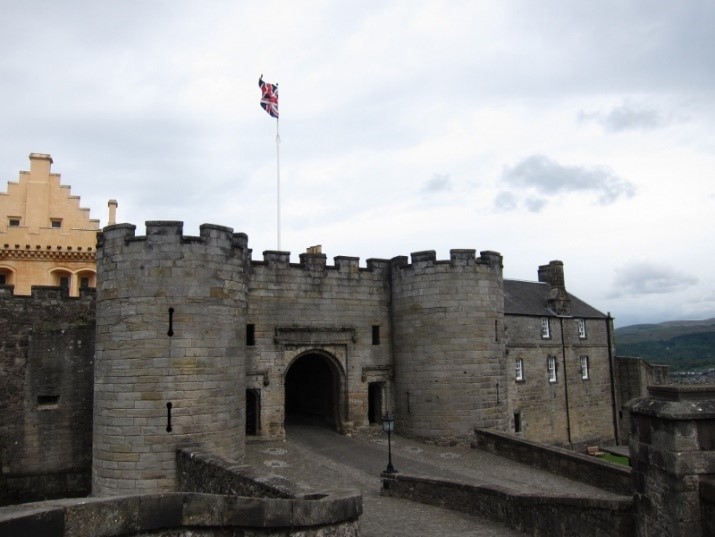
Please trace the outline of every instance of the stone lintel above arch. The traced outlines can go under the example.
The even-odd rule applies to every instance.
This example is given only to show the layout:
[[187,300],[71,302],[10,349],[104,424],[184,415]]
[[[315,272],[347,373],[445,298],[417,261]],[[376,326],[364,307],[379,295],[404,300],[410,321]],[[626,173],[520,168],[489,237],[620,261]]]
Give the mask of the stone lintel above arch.
[[357,340],[356,329],[351,327],[319,327],[297,326],[293,327],[275,327],[274,343],[285,345],[297,345],[306,346],[336,344],[354,344]]

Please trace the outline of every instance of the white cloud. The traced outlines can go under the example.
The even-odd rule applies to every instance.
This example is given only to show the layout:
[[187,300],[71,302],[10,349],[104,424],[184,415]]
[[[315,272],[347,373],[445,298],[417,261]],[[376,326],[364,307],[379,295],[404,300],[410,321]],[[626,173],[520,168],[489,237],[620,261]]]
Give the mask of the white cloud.
[[616,275],[613,285],[613,296],[634,295],[667,294],[682,291],[698,284],[698,278],[665,265],[647,262],[633,262],[615,270]]
[[585,122],[595,122],[603,126],[604,129],[611,132],[619,132],[631,130],[651,130],[662,127],[667,123],[664,117],[658,110],[644,106],[635,105],[631,103],[625,103],[612,109],[608,113],[596,112],[581,112],[579,115],[579,120]]
[[518,205],[518,202],[515,195],[512,192],[503,191],[498,193],[494,200],[494,205],[497,211],[510,211],[516,209]]
[[[605,205],[613,203],[621,197],[632,197],[635,193],[635,186],[630,182],[620,178],[607,168],[603,167],[595,167],[589,168],[577,166],[568,166],[562,165],[543,155],[532,155],[522,160],[514,166],[504,170],[501,179],[504,184],[515,188],[532,190],[544,196],[554,196],[576,192],[592,192],[596,194],[598,203]],[[531,210],[543,207],[545,200],[529,198],[526,204]]]
[[449,175],[443,174],[433,174],[432,178],[422,185],[421,192],[427,194],[433,194],[452,190],[451,179]]

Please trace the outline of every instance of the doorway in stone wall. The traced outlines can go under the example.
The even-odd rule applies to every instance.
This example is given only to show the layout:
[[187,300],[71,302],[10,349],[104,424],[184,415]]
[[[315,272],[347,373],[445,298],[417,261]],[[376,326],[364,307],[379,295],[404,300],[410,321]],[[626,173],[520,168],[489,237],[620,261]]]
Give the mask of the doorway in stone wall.
[[341,411],[339,402],[342,394],[342,372],[336,360],[330,356],[319,352],[307,352],[296,358],[289,367],[285,376],[285,424],[306,424],[326,426],[340,431],[343,417]]
[[246,435],[253,436],[257,435],[260,429],[260,390],[248,389],[246,392]]
[[383,382],[370,382],[368,385],[368,419],[370,424],[380,423],[383,416],[383,395],[385,383]]

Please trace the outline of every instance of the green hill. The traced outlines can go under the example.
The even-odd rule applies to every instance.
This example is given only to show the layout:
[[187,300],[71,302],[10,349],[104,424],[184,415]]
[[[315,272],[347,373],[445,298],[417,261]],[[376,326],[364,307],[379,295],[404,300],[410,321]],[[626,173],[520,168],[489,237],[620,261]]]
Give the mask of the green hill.
[[715,319],[709,319],[704,321],[673,321],[656,324],[645,324],[622,327],[615,330],[616,353],[620,356],[639,356],[654,364],[670,365],[672,371],[694,371],[715,368]]

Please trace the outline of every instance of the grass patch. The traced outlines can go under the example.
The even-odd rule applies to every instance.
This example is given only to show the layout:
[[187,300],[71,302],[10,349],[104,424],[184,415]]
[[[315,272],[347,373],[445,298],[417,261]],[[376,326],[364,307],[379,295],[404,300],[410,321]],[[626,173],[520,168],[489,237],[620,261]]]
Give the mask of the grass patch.
[[629,458],[627,457],[616,455],[610,453],[606,453],[602,458],[602,459],[607,461],[613,463],[626,466],[630,466],[629,462]]

